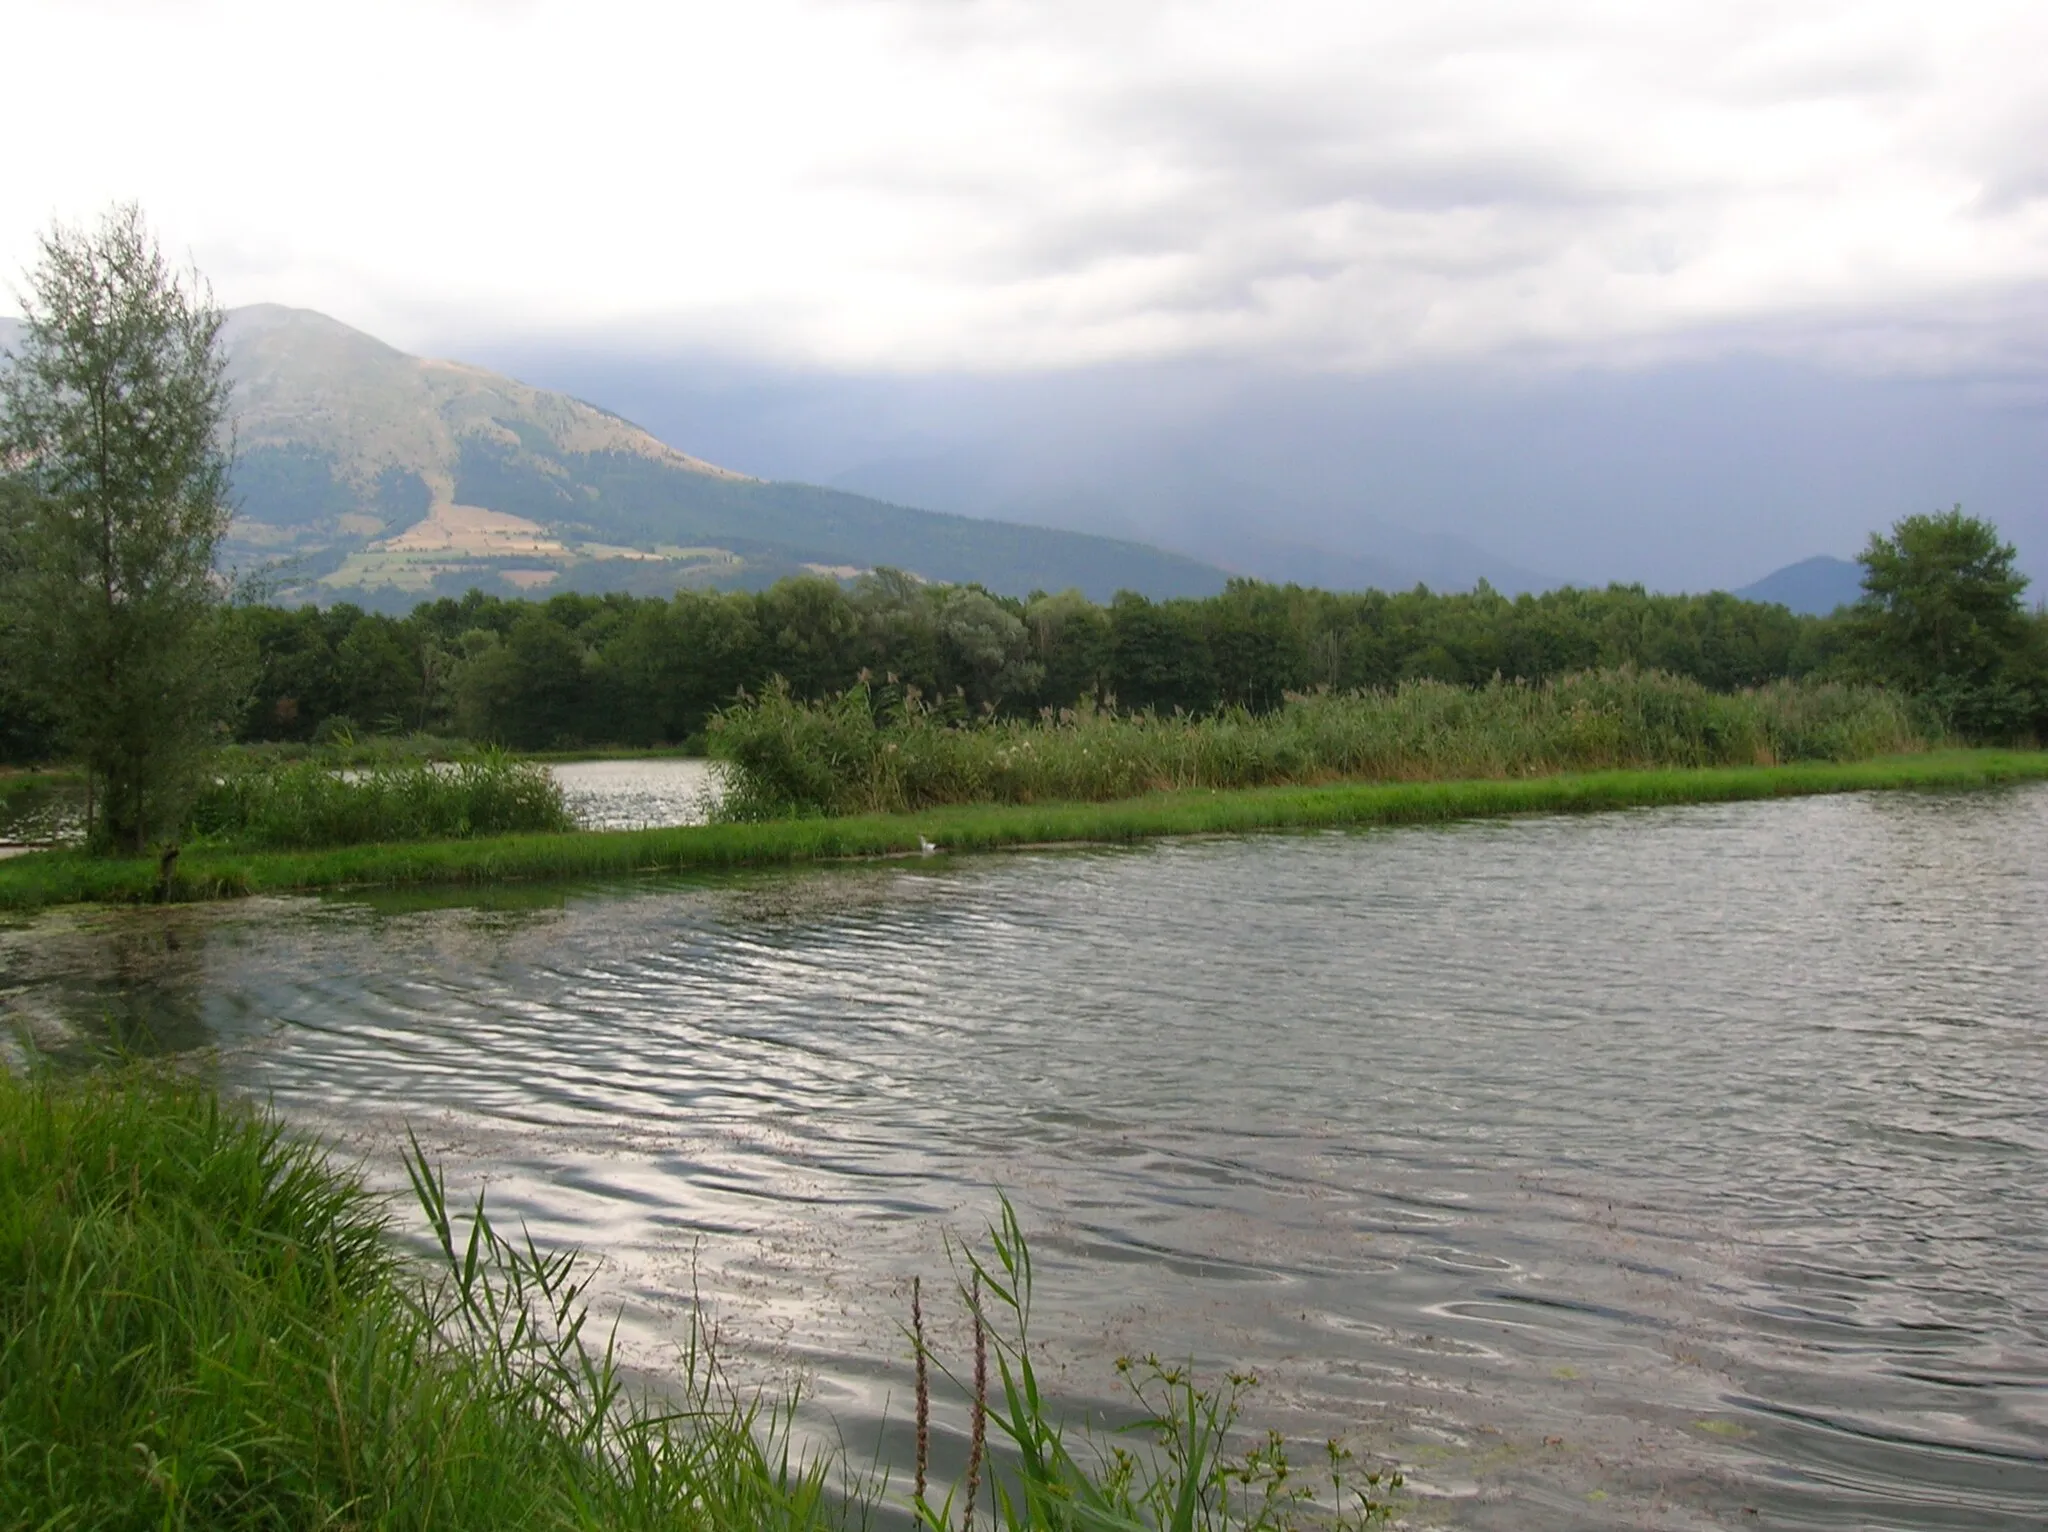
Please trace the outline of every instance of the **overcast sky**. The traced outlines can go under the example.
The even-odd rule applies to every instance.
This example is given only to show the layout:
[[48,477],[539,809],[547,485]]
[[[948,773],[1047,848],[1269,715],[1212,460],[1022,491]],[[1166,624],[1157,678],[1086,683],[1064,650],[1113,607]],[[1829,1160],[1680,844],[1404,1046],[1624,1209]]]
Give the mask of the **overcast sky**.
[[39,227],[133,197],[232,303],[270,298],[324,309],[415,350],[486,336],[601,336],[856,371],[1015,370],[1194,355],[1347,370],[1493,357],[1625,362],[1746,346],[1862,371],[2035,371],[2048,347],[2048,6],[2033,3],[1456,3],[1192,3],[755,0],[738,3],[107,3],[12,0],[0,137],[10,148],[0,212],[0,269],[20,271]]

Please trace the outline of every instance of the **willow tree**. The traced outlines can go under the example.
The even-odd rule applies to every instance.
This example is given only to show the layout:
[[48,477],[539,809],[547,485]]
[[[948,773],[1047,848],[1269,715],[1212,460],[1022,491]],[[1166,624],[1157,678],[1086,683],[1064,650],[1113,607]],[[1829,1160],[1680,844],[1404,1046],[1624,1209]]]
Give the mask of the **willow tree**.
[[24,336],[0,373],[0,464],[12,482],[5,496],[4,640],[14,684],[45,714],[89,778],[89,837],[99,846],[131,853],[176,832],[200,770],[232,702],[235,688],[213,559],[230,518],[222,316],[202,278],[172,270],[137,208],[123,205],[89,228],[56,227],[40,240],[40,261],[28,277]]

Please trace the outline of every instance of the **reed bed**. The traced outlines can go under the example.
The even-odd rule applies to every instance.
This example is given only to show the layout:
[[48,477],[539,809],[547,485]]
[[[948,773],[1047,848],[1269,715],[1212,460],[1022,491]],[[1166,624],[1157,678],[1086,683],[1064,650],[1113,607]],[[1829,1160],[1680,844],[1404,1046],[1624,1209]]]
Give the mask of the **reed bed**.
[[0,770],[0,817],[13,812],[23,803],[42,798],[55,791],[79,787],[80,781],[76,773],[66,771]]
[[452,761],[474,754],[479,747],[475,741],[420,732],[397,734],[359,734],[343,727],[316,741],[243,741],[224,746],[223,755],[230,764],[248,767],[270,767],[299,762],[316,762],[334,768],[364,767],[418,761]]
[[[701,1328],[688,1326],[668,1393],[634,1393],[590,1320],[581,1261],[500,1232],[480,1200],[464,1212],[413,1144],[407,1163],[432,1256],[424,1263],[399,1253],[388,1209],[265,1111],[223,1103],[206,1087],[159,1073],[122,1070],[61,1080],[0,1074],[0,1526],[57,1529],[427,1528],[458,1529],[802,1529],[868,1526],[889,1502],[930,1532],[980,1523],[1003,1532],[1280,1532],[1295,1527],[1360,1527],[1386,1519],[1399,1478],[1357,1472],[1333,1444],[1317,1484],[1290,1470],[1282,1442],[1237,1439],[1241,1379],[1211,1390],[1159,1362],[1121,1366],[1144,1420],[1138,1433],[1113,1442],[1058,1421],[1032,1370],[1029,1249],[1007,1204],[986,1257],[970,1255],[977,1346],[976,1450],[964,1481],[943,1492],[929,1479],[922,1437],[912,1493],[792,1444],[793,1398],[742,1393],[729,1382]],[[920,1419],[928,1408],[930,1362],[919,1324],[916,1351]]]
[[71,851],[41,852],[0,861],[0,911],[70,903],[181,901],[348,888],[486,885],[517,880],[573,879],[700,871],[918,854],[925,839],[952,853],[1068,843],[1121,843],[1161,836],[1413,824],[1514,814],[1569,813],[1857,791],[1979,789],[2048,778],[2048,753],[2036,751],[1946,750],[1856,762],[1560,774],[1556,776],[1166,793],[1115,802],[948,806],[917,814],[793,819],[634,831],[503,836],[295,851],[252,852],[200,847],[187,850],[167,879],[157,859],[98,858]]
[[1900,698],[1875,688],[1791,681],[1727,695],[1661,672],[1591,671],[1536,685],[1499,681],[1475,689],[1419,680],[1389,691],[1296,696],[1266,715],[1235,709],[1198,717],[1081,709],[1024,720],[957,721],[907,698],[879,708],[864,685],[823,703],[801,703],[780,687],[725,711],[711,725],[711,749],[732,771],[721,814],[730,819],[911,812],[946,804],[1116,800],[1149,793],[1356,781],[1420,781],[1509,777],[1618,768],[1698,767],[1857,760],[1919,748],[1926,743]]
[[444,762],[406,757],[342,771],[320,759],[236,766],[206,785],[193,806],[191,823],[194,834],[219,843],[266,849],[296,849],[567,830],[574,826],[558,785],[546,767],[491,750]]

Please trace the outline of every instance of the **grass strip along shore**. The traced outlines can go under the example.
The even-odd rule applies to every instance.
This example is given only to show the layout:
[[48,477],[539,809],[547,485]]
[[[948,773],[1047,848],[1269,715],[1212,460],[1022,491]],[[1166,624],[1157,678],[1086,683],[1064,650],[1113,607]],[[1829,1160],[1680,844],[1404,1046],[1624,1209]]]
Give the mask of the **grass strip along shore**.
[[1563,813],[1890,789],[1967,789],[2048,778],[2048,751],[1942,750],[1847,762],[1805,762],[1792,765],[1595,771],[1527,777],[1170,792],[1108,802],[952,806],[905,814],[772,820],[641,831],[537,834],[381,844],[302,852],[188,851],[165,880],[158,860],[98,858],[75,852],[42,852],[0,862],[0,909],[20,910],[65,903],[178,901],[375,886],[487,884],[500,881],[782,865],[918,853],[922,838],[954,853],[1042,845],[1130,842],[1162,836],[1426,823],[1516,814]]
[[[1334,1442],[1290,1473],[1281,1443],[1237,1431],[1242,1385],[1204,1386],[1153,1359],[1117,1364],[1149,1453],[1119,1452],[1086,1425],[1070,1431],[1052,1413],[1032,1368],[1030,1251],[1007,1203],[985,1253],[961,1251],[979,1384],[952,1401],[972,1408],[967,1473],[950,1488],[928,1473],[923,1431],[913,1484],[889,1485],[837,1453],[805,1454],[791,1435],[793,1397],[745,1393],[729,1382],[701,1324],[687,1319],[662,1393],[631,1390],[587,1308],[585,1264],[494,1228],[483,1203],[451,1207],[444,1182],[413,1144],[407,1162],[429,1253],[423,1260],[400,1249],[393,1210],[269,1113],[167,1072],[117,1066],[65,1077],[0,1071],[0,1526],[126,1532],[276,1528],[613,1529],[817,1529],[869,1527],[889,1499],[928,1532],[964,1526],[971,1505],[993,1532],[1280,1532],[1292,1528],[1359,1529],[1385,1520],[1400,1477],[1358,1471]],[[920,1424],[940,1373],[912,1307]]]

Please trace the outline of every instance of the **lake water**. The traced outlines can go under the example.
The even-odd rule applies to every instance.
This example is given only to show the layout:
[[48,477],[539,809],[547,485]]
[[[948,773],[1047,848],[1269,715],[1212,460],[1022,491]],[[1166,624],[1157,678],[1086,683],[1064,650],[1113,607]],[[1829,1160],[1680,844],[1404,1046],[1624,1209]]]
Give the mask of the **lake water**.
[[75,841],[83,837],[83,793],[65,784],[19,793],[0,803],[0,857],[22,854],[45,846]]
[[0,929],[0,1010],[50,1041],[81,1029],[219,1051],[223,1078],[361,1151],[387,1179],[400,1126],[542,1238],[600,1251],[631,1356],[656,1373],[693,1293],[721,1320],[744,1372],[811,1379],[811,1421],[899,1464],[908,1452],[907,1279],[944,1280],[948,1232],[972,1239],[1005,1188],[1034,1239],[1048,1368],[1076,1406],[1114,1398],[1113,1357],[1146,1349],[1258,1370],[1252,1418],[1403,1464],[1421,1523],[1493,1528],[1724,1527],[2040,1528],[2048,1501],[2048,789],[1963,795],[1873,795],[1359,833],[1262,836],[439,898],[310,900],[51,916]]
[[704,823],[719,794],[720,782],[710,761],[688,758],[655,758],[558,763],[549,768],[564,791],[568,808],[583,828],[598,830],[636,829]]

